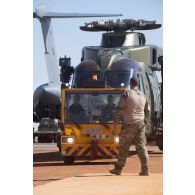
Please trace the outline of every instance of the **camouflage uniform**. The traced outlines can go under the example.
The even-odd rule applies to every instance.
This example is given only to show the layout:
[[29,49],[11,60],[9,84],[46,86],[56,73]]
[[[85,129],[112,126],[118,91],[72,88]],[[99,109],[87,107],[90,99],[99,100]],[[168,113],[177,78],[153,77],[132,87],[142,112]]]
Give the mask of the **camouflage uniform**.
[[132,143],[134,143],[141,163],[141,171],[140,175],[144,174],[148,174],[149,162],[149,158],[147,150],[145,146],[145,139],[146,141],[145,132],[145,122],[149,117],[149,107],[146,99],[142,92],[141,92],[137,89],[132,89],[124,92],[121,97],[118,104],[114,118],[114,122],[119,123],[122,119],[124,124],[122,126],[121,131],[119,135],[119,152],[118,161],[115,165],[115,170],[118,169],[120,174],[120,172],[126,163],[126,159],[128,156],[129,148]]

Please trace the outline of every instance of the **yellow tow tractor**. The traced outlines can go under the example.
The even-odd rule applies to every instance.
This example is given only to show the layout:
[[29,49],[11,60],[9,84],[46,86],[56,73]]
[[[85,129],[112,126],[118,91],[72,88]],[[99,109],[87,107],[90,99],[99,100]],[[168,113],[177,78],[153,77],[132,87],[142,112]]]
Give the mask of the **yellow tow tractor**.
[[[61,100],[62,104],[61,109],[61,140],[60,149],[61,153],[64,158],[64,164],[72,164],[75,159],[87,159],[116,158],[119,151],[118,147],[119,141],[119,137],[112,134],[112,130],[113,120],[113,115],[121,94],[123,93],[125,89],[121,88],[120,89],[108,88],[97,89],[93,88],[62,88],[61,93]],[[119,133],[121,128],[121,124],[117,124],[117,132]],[[111,101],[112,105],[110,108],[108,105],[109,101]]]

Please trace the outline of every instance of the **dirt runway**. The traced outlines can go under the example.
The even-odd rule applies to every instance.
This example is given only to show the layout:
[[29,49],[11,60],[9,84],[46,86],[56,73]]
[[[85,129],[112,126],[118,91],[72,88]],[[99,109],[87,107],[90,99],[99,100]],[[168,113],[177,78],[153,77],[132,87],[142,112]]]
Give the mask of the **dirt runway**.
[[[95,160],[91,161],[87,160],[79,161],[75,161],[74,165],[64,165],[62,157],[55,144],[34,144],[33,149],[33,185],[35,186],[47,183],[51,181],[60,180],[66,178],[71,177],[82,174],[89,173],[101,173],[103,172],[108,173],[109,169],[113,168],[113,163],[117,160],[115,159]],[[163,152],[159,150],[157,146],[146,146],[149,152],[150,162],[150,173],[163,173]],[[136,154],[134,146],[131,146],[128,159],[123,171],[125,173],[139,173],[140,169],[140,163],[137,155]]]

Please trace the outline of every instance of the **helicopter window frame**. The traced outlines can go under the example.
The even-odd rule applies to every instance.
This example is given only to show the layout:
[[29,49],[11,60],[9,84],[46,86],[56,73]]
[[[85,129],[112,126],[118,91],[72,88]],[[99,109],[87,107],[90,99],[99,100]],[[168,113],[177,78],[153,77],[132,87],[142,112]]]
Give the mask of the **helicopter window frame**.
[[[158,112],[160,109],[160,92],[159,87],[155,87],[155,83],[154,76],[153,74],[148,74],[148,77],[151,85],[152,91],[153,96],[154,112]],[[156,78],[157,80],[157,77]]]
[[146,73],[149,84],[151,97],[151,116],[155,115],[153,114],[160,111],[160,101],[162,101],[158,98],[160,98],[160,92],[159,90],[159,95],[158,97],[156,91],[154,91],[154,82],[152,74],[148,73]]
[[145,94],[145,88],[143,82],[144,84],[143,80],[143,76],[140,72],[140,74],[137,74],[137,76],[139,80],[139,90]]
[[146,75],[149,86],[151,97],[151,116],[153,116],[154,110],[154,96],[152,88],[152,85],[150,80],[149,73],[146,73]]

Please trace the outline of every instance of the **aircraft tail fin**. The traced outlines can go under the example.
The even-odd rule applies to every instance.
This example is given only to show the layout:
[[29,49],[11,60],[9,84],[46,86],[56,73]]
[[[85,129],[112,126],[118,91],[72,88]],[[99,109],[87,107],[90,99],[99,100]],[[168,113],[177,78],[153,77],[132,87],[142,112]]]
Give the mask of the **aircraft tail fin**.
[[43,36],[45,51],[45,57],[47,66],[47,70],[48,74],[49,83],[53,83],[58,85],[60,84],[59,67],[57,58],[57,54],[55,44],[54,36],[52,27],[51,22],[51,18],[48,17],[44,18],[43,19],[44,14],[48,12],[48,10],[47,6],[43,5],[37,8],[35,13],[33,13],[33,17],[39,19],[41,24]]
[[42,5],[37,8],[33,14],[33,18],[38,18],[41,23],[43,35],[45,51],[45,55],[48,73],[49,81],[51,83],[58,84],[60,83],[59,68],[57,55],[56,50],[54,38],[53,31],[51,23],[51,18],[72,18],[91,17],[105,17],[118,16],[122,16],[122,14],[89,14],[69,13],[59,13],[49,12],[48,8],[46,5]]

